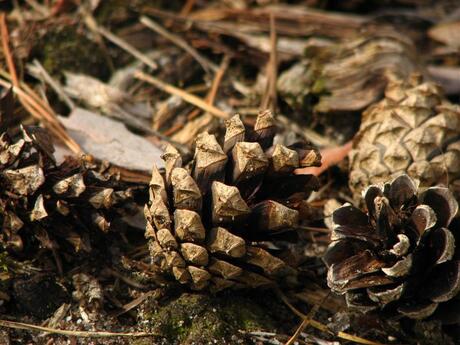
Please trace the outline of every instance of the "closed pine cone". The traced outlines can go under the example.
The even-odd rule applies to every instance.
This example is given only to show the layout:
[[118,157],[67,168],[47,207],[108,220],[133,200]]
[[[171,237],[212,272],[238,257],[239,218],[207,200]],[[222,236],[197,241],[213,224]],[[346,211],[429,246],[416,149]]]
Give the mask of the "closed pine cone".
[[439,87],[431,82],[424,82],[420,76],[413,75],[408,81],[395,80],[389,84],[385,92],[385,98],[376,104],[369,107],[363,114],[360,130],[356,136],[350,156],[350,187],[354,193],[355,198],[359,199],[361,193],[367,186],[387,181],[401,174],[406,174],[419,180],[422,188],[438,184],[449,185],[457,197],[460,193],[460,107],[451,103],[444,98]]

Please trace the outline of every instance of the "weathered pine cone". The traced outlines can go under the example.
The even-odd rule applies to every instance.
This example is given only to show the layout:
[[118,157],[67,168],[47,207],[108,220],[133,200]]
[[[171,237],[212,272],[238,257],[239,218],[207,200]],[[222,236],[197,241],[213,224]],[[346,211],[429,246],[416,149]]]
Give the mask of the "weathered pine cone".
[[11,252],[18,253],[23,252],[24,247],[35,246],[48,249],[56,253],[58,248],[72,254],[79,252],[91,252],[91,238],[94,234],[107,232],[110,228],[110,222],[116,216],[120,217],[134,210],[133,191],[114,177],[99,173],[91,168],[89,163],[82,160],[69,158],[59,165],[56,164],[53,154],[54,150],[51,139],[46,131],[38,127],[21,127],[19,136],[13,140],[6,131],[0,137],[0,219],[2,226],[0,237],[1,246]]
[[458,236],[458,229],[449,227],[458,209],[458,204],[449,190],[443,187],[431,187],[417,195],[417,184],[405,174],[382,186],[373,185],[368,187],[364,194],[364,201],[367,206],[367,214],[349,204],[340,207],[332,215],[334,226],[331,237],[332,241],[324,257],[328,270],[327,282],[330,288],[336,293],[345,294],[348,305],[365,311],[379,308],[415,319],[423,319],[435,314],[447,322],[460,322],[459,302],[456,297],[460,289],[460,252],[455,245],[455,236]]
[[294,175],[295,168],[319,165],[321,160],[319,152],[310,146],[301,144],[290,147],[279,145],[271,146],[276,131],[275,120],[269,111],[259,113],[254,129],[246,129],[238,115],[227,121],[224,145],[219,145],[215,137],[207,133],[200,134],[197,138],[193,163],[182,168],[182,159],[176,150],[171,146],[166,149],[164,156],[166,169],[164,176],[154,167],[150,187],[150,202],[145,208],[145,214],[148,221],[146,235],[150,240],[150,249],[154,264],[167,275],[195,290],[207,289],[214,291],[230,288],[269,286],[282,279],[285,283],[294,283],[297,275],[296,264],[289,246],[289,240],[307,212],[306,199],[313,188],[317,188],[317,181],[312,175]]
[[361,128],[355,138],[350,156],[350,187],[354,193],[356,199],[360,199],[361,191],[371,184],[382,183],[405,173],[412,177],[420,180],[421,187],[427,187],[437,184],[448,185],[457,197],[460,193],[460,106],[451,104],[444,98],[439,87],[430,82],[423,82],[420,76],[414,75],[408,81],[395,80],[387,86],[384,99],[378,103],[369,107],[363,114]]

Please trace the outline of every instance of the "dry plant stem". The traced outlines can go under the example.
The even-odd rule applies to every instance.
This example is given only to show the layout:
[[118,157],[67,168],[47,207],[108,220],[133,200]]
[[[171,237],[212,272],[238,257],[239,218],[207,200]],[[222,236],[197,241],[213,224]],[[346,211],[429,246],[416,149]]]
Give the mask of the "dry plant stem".
[[40,326],[24,323],[5,320],[0,320],[0,326],[2,327],[41,332],[45,332],[53,334],[57,334],[67,336],[71,336],[85,338],[97,338],[120,337],[137,337],[158,336],[157,334],[144,332],[122,333],[106,332],[102,331],[98,332],[84,331],[75,331],[58,329]]
[[215,72],[218,68],[217,66],[205,57],[200,54],[197,50],[188,44],[185,40],[178,36],[169,32],[160,25],[155,22],[146,16],[142,16],[140,19],[140,22],[147,27],[152,30],[169,40],[184,50],[188,53],[201,65],[205,72],[210,73]]
[[304,320],[308,320],[310,325],[315,328],[323,332],[331,334],[336,336],[342,339],[352,341],[359,344],[370,345],[384,345],[384,344],[359,337],[340,331],[335,334],[325,325],[308,317],[308,315],[306,315],[301,312],[290,303],[286,295],[279,290],[276,291],[282,300],[289,308],[295,314]]
[[147,82],[158,88],[163,91],[173,95],[179,96],[187,102],[211,114],[216,117],[223,119],[227,119],[230,117],[229,114],[216,107],[209,104],[202,99],[196,96],[174,86],[166,83],[157,78],[148,75],[138,70],[134,75],[137,79]]
[[91,26],[95,25],[94,29],[107,39],[127,52],[135,57],[146,65],[154,70],[158,67],[156,63],[146,55],[141,52],[132,46],[131,45],[103,27],[99,26],[95,23],[88,22],[87,24]]

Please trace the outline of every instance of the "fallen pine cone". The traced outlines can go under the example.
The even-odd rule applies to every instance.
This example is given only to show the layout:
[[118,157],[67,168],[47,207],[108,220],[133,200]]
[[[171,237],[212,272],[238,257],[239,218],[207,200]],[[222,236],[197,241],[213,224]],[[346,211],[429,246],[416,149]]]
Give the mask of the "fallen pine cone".
[[71,254],[84,252],[88,253],[92,251],[91,237],[109,231],[112,219],[134,212],[133,190],[114,176],[97,172],[91,164],[83,160],[71,158],[66,159],[62,164],[57,165],[53,155],[54,149],[51,139],[46,131],[38,127],[21,127],[19,136],[12,139],[6,131],[0,136],[0,208],[2,227],[0,242],[3,247],[11,253],[29,255],[37,252],[30,249],[40,247],[53,251],[56,258],[59,249]]
[[451,103],[443,97],[441,89],[432,82],[424,82],[419,75],[414,75],[406,81],[396,79],[387,86],[385,93],[385,99],[369,107],[363,114],[360,130],[355,137],[352,150],[350,154],[350,174],[349,184],[356,199],[360,198],[361,193],[368,185],[385,182],[404,173],[419,180],[422,187],[443,184],[450,187],[457,197],[460,193],[460,107]]
[[296,175],[292,172],[299,167],[318,166],[321,160],[319,152],[311,146],[302,144],[287,147],[280,145],[271,146],[276,131],[275,120],[269,111],[259,113],[254,129],[246,130],[238,115],[227,121],[227,128],[223,145],[219,145],[215,137],[207,133],[199,135],[196,142],[196,148],[193,163],[184,168],[180,154],[171,146],[166,149],[164,156],[166,170],[164,176],[154,167],[150,187],[150,202],[145,208],[145,214],[148,221],[146,235],[150,240],[150,249],[153,262],[163,272],[195,290],[209,289],[215,291],[227,288],[254,287],[269,286],[280,280],[287,284],[295,282],[297,274],[295,255],[290,251],[289,241],[304,217],[307,197],[317,185],[317,179],[311,175]]
[[416,182],[406,175],[402,175],[382,186],[372,185],[364,191],[364,201],[367,207],[367,214],[349,203],[335,210],[332,216],[334,227],[331,237],[332,241],[324,258],[328,271],[327,281],[329,286],[334,292],[346,295],[347,305],[367,312],[380,307],[386,310],[415,319],[423,319],[431,316],[439,318],[448,323],[460,322],[459,304],[456,298],[460,289],[460,253],[455,244],[455,236],[458,236],[458,229],[449,227],[458,210],[458,204],[450,191],[443,187],[431,187],[418,194]]

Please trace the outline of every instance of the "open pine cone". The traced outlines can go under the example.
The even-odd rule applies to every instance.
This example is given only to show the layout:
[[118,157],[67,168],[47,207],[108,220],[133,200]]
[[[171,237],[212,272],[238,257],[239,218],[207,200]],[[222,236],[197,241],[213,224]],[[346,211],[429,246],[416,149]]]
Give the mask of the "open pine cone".
[[364,201],[367,206],[367,214],[349,204],[340,207],[332,215],[334,226],[331,243],[324,258],[325,263],[328,267],[328,284],[332,290],[340,294],[346,294],[347,305],[366,311],[381,307],[415,319],[427,318],[438,310],[441,317],[460,322],[458,309],[449,311],[449,307],[457,308],[459,303],[452,303],[460,290],[460,254],[455,245],[455,236],[459,229],[449,230],[449,226],[458,209],[458,204],[449,189],[441,187],[431,187],[417,195],[417,184],[405,174],[382,186],[371,185],[364,193]]
[[317,150],[308,145],[301,144],[290,147],[279,145],[271,146],[276,130],[275,121],[270,112],[266,111],[260,113],[253,129],[246,130],[238,115],[228,120],[224,143],[221,147],[214,136],[207,133],[199,135],[196,142],[196,150],[192,164],[182,168],[182,159],[176,150],[170,146],[166,150],[164,156],[166,171],[164,176],[154,167],[150,187],[150,201],[144,210],[148,221],[146,235],[150,239],[150,248],[153,261],[165,273],[172,276],[179,282],[197,290],[208,288],[213,291],[229,288],[268,286],[282,279],[287,283],[295,281],[297,273],[295,260],[288,243],[306,212],[306,199],[313,188],[317,188],[317,181],[312,175],[294,175],[295,168],[320,165],[321,158]]
[[408,80],[395,79],[387,86],[383,100],[371,106],[363,113],[360,131],[356,135],[350,155],[350,187],[354,193],[356,200],[360,198],[362,190],[371,184],[382,183],[405,173],[412,177],[420,180],[421,187],[427,187],[437,184],[449,185],[456,196],[460,195],[460,107],[451,103],[443,97],[440,88],[431,82],[424,82],[419,75],[414,75]]
[[0,243],[4,249],[17,253],[22,252],[24,247],[37,246],[51,250],[56,254],[59,247],[61,251],[67,246],[67,253],[91,252],[91,237],[109,230],[111,221],[115,216],[119,217],[132,211],[135,207],[132,190],[113,176],[99,173],[91,168],[89,163],[82,160],[69,158],[59,165],[56,164],[53,154],[54,150],[51,139],[46,131],[38,127],[21,127],[19,136],[12,139],[6,131],[0,137],[0,220],[2,224],[2,230],[0,234]]

